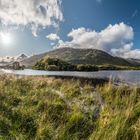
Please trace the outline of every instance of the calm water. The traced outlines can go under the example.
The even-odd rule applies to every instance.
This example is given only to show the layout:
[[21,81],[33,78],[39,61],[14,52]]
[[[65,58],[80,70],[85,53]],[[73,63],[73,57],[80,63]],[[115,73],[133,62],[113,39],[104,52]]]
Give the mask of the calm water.
[[114,80],[118,80],[120,81],[129,83],[134,84],[140,85],[140,71],[106,71],[90,72],[68,72],[64,71],[66,72],[60,71],[62,72],[50,71],[44,71],[36,70],[27,69],[23,70],[0,70],[1,74],[4,73],[6,73],[18,75],[37,76],[41,75],[56,76],[73,76],[78,77],[95,78],[112,78]]

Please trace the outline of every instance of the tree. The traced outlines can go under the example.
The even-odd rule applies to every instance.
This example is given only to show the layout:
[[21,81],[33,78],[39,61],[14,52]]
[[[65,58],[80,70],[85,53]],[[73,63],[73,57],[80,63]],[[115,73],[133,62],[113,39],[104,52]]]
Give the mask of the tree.
[[77,66],[77,71],[98,71],[98,67],[93,65],[88,65],[80,64],[78,65]]

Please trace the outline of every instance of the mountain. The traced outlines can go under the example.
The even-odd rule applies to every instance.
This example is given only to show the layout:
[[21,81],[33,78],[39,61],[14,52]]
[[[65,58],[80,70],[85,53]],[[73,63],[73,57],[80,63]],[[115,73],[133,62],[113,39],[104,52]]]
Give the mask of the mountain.
[[140,66],[140,59],[128,58],[127,61],[132,64],[136,66]]
[[20,61],[18,62],[25,60],[27,58],[28,58],[25,54],[21,54],[17,56],[13,56],[9,57],[11,56],[1,57],[0,59],[0,63],[9,63],[17,61]]
[[66,48],[60,48],[52,51],[37,55],[35,55],[22,61],[21,60],[21,64],[26,66],[28,67],[32,66],[38,61],[42,59],[47,56],[55,58],[58,58],[67,62],[74,64],[86,64],[103,65],[110,65],[127,66],[133,66],[133,63],[122,58],[118,57],[111,56],[111,55],[103,51],[94,49],[84,49]]
[[23,59],[29,58],[24,54],[19,54],[21,55],[17,56],[15,60],[20,61],[25,60]]
[[17,56],[13,56],[9,57],[11,56],[1,57],[0,60],[0,68],[9,68],[10,65],[10,68],[12,64],[13,66],[13,62],[19,62],[24,60],[28,58],[25,54],[21,54]]

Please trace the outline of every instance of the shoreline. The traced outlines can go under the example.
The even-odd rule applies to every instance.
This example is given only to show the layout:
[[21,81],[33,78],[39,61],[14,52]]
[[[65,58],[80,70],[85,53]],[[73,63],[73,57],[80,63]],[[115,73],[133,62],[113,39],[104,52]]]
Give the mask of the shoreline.
[[89,72],[65,71],[42,71],[29,69],[21,70],[8,70],[0,69],[0,75],[7,75],[21,77],[51,77],[65,79],[78,79],[81,81],[89,81],[89,83],[94,83],[94,84],[98,83],[101,84],[109,82],[113,83],[115,85],[120,85],[133,86],[140,87],[140,84],[139,77],[137,76],[140,72],[140,71],[136,70],[126,71],[113,71],[115,70],[109,71],[103,71],[93,72]]
[[79,80],[81,84],[89,84],[96,87],[96,86],[100,85],[98,86],[104,85],[109,83],[117,87],[121,86],[132,87],[138,87],[136,88],[140,87],[140,86],[139,86],[135,84],[126,82],[119,80],[114,80],[110,78],[94,78],[86,77],[70,76],[62,76],[46,75],[26,75],[10,74],[5,74],[7,73],[0,75],[0,77],[5,75],[7,76],[19,78],[28,78],[26,79],[31,78],[35,79],[38,78],[45,78],[43,79],[51,78],[65,80],[73,80],[77,81]]

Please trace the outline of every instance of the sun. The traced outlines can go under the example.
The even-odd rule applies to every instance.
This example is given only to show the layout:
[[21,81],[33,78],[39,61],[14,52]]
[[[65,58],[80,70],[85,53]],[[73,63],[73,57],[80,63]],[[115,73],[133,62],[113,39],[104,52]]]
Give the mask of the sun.
[[12,35],[8,32],[1,32],[0,35],[1,41],[3,44],[4,45],[8,45],[12,44]]

